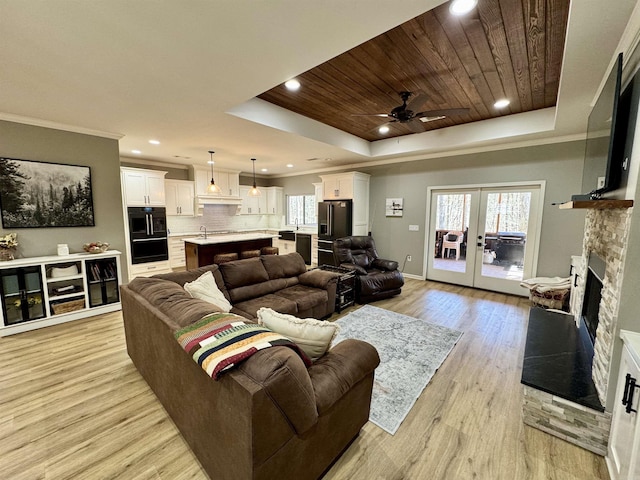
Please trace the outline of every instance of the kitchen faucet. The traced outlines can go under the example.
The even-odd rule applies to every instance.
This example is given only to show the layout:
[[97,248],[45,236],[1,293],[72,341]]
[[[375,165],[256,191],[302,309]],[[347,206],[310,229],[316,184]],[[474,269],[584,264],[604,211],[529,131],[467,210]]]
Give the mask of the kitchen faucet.
[[201,232],[204,228],[204,238],[206,241],[207,237],[207,230],[205,225],[201,225],[200,230]]
[[296,230],[299,230],[298,219],[299,218],[295,218],[295,222]]

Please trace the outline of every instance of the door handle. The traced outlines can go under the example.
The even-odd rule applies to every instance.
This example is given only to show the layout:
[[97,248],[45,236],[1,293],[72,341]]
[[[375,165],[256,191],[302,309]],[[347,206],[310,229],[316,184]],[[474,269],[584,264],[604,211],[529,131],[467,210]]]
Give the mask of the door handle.
[[151,214],[149,214],[150,220],[150,234],[152,235],[154,234],[153,221],[153,215]]
[[622,402],[626,407],[625,409],[626,413],[638,412],[636,409],[632,408],[633,404],[633,399],[636,388],[640,388],[640,386],[636,384],[636,379],[629,374],[627,374],[625,378],[625,387]]
[[149,215],[147,214],[145,215],[146,225],[146,234],[149,235],[150,235],[149,217]]

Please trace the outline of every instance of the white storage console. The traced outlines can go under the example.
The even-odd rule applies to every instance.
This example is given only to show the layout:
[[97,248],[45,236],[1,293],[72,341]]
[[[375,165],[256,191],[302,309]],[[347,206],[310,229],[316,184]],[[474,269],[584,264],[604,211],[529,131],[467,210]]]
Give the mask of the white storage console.
[[119,292],[121,281],[119,251],[108,251],[98,254],[72,254],[65,256],[50,256],[19,259],[0,263],[0,336],[5,336],[104,313],[120,310],[121,306]]

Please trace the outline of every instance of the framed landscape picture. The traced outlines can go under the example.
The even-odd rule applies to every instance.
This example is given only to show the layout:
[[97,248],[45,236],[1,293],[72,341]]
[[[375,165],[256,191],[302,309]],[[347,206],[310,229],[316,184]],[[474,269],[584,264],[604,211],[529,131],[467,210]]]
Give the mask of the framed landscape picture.
[[89,167],[7,158],[0,157],[0,204],[3,228],[70,227],[95,226],[92,198],[91,175]]

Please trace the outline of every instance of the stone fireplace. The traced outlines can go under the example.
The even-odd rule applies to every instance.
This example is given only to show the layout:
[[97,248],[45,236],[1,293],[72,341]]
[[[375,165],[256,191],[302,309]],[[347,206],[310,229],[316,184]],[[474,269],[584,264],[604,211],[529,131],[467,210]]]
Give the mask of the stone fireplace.
[[[606,455],[612,414],[604,411],[616,329],[631,213],[630,209],[589,209],[586,216],[581,264],[577,268],[577,282],[572,295],[577,295],[576,324],[571,316],[532,308],[530,316],[523,365],[522,383],[524,384],[523,421],[527,424],[599,454]],[[583,320],[582,315],[589,317],[588,321]]]
[[577,269],[579,273],[575,294],[582,300],[580,304],[584,304],[589,258],[592,253],[604,261],[604,278],[602,278],[601,300],[598,312],[598,324],[595,337],[592,377],[601,402],[605,405],[607,394],[609,373],[613,352],[613,343],[616,330],[623,273],[624,262],[626,257],[628,236],[631,214],[631,209],[590,209],[586,216],[581,268]]

